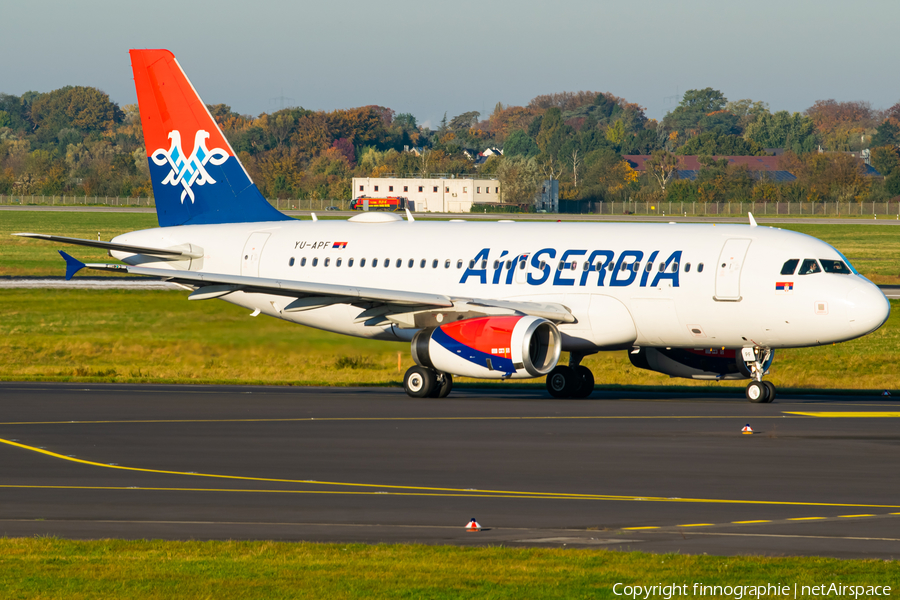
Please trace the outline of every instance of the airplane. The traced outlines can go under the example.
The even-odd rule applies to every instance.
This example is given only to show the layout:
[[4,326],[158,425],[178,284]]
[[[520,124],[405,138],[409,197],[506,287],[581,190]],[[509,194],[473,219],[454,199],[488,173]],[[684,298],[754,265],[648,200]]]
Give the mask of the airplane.
[[[219,299],[271,317],[351,336],[409,343],[415,364],[404,375],[404,389],[412,398],[447,397],[455,376],[502,380],[544,377],[551,397],[584,399],[594,390],[594,374],[580,362],[587,356],[602,351],[626,351],[633,365],[675,377],[712,380],[747,379],[746,398],[755,403],[773,402],[777,388],[765,379],[777,349],[831,344],[864,336],[883,325],[890,313],[889,300],[834,247],[811,236],[757,225],[751,213],[747,224],[513,222],[417,221],[407,208],[405,220],[395,213],[367,212],[342,220],[296,220],[276,210],[262,196],[172,53],[166,50],[130,50],[130,54],[160,227],[123,234],[108,242],[31,233],[16,235],[105,249],[123,264],[86,264],[60,251],[67,264],[67,280],[83,267],[161,278],[189,290],[188,300]],[[569,352],[569,364],[559,364],[562,351]]]

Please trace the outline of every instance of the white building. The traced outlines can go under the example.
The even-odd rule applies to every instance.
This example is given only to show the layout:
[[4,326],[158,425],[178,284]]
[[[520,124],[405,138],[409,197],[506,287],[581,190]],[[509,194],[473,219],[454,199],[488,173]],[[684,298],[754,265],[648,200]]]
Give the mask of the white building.
[[[502,187],[499,180],[486,178],[454,178],[450,177],[428,178],[379,177],[381,178],[352,178],[353,199],[365,196],[372,198],[394,196],[405,197],[413,204],[416,212],[471,213],[472,206],[480,204],[502,204]],[[534,201],[535,209],[550,212],[558,212],[559,189],[557,180],[543,180]]]
[[384,178],[353,178],[352,186],[354,200],[360,196],[377,197],[398,196],[405,197],[414,204],[416,212],[470,212],[473,205],[484,203],[501,203],[501,187],[498,179],[451,178]]

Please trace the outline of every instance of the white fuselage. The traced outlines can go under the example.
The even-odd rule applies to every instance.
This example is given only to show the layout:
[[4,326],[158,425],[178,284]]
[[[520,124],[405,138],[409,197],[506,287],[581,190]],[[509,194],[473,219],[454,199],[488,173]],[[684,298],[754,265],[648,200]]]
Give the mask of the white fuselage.
[[[393,221],[377,223],[325,220],[182,226],[133,232],[117,237],[115,242],[156,247],[191,245],[203,249],[203,259],[172,261],[118,252],[111,254],[127,263],[160,268],[440,294],[456,299],[514,300],[564,304],[577,320],[560,325],[563,350],[585,352],[639,346],[700,348],[797,347],[827,344],[856,338],[877,329],[889,315],[889,302],[876,286],[857,273],[780,274],[788,259],[846,260],[835,248],[810,236],[773,228],[744,225],[469,222],[421,222]],[[364,308],[345,303],[299,312],[281,312],[289,300],[283,296],[237,292],[222,297],[227,301],[275,317],[339,333],[370,338],[408,341],[415,332],[392,324],[370,326],[354,321]]]

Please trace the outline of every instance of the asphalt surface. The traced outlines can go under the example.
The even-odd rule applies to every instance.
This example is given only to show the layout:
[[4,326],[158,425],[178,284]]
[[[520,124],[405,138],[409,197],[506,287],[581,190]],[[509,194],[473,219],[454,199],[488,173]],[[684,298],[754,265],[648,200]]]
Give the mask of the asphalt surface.
[[[0,536],[52,535],[70,538],[256,539],[483,545],[596,547],[663,552],[896,558],[900,553],[900,403],[889,396],[780,396],[773,405],[750,405],[739,391],[710,394],[597,392],[588,400],[558,401],[539,391],[458,389],[445,400],[411,400],[400,389],[244,387],[0,383]],[[474,534],[463,529],[473,517],[486,529]],[[740,433],[746,423],[755,433]]]

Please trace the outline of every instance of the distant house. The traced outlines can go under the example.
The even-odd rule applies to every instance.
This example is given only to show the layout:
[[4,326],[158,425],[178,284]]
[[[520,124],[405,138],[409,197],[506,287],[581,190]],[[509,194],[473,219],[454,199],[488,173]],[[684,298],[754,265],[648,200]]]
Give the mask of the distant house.
[[[788,171],[780,169],[779,158],[774,156],[713,156],[714,160],[727,159],[730,165],[740,166],[746,165],[751,177],[755,179],[766,179],[770,181],[781,183],[790,183],[796,181],[796,177]],[[679,179],[695,180],[700,170],[703,166],[699,161],[699,156],[678,156],[679,169],[677,174]],[[634,170],[641,173],[645,171],[645,163],[652,156],[644,155],[625,155],[624,158]]]

